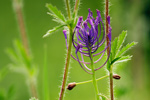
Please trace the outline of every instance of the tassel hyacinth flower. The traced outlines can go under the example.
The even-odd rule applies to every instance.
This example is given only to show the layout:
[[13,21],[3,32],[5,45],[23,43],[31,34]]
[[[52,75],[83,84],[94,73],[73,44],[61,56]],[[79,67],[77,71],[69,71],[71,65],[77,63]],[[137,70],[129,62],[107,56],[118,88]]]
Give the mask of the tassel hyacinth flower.
[[[105,53],[105,52],[109,46],[110,48],[111,42],[111,27],[109,27],[109,34],[107,35],[109,39],[109,45],[106,45],[104,49],[101,51],[97,53],[96,51],[104,44],[106,40],[106,36],[105,31],[104,24],[102,20],[101,15],[99,10],[95,10],[97,11],[97,15],[96,20],[94,17],[93,19],[93,14],[90,9],[88,9],[89,13],[87,18],[84,22],[82,16],[79,17],[77,24],[74,30],[72,41],[73,41],[73,45],[76,50],[75,51],[76,57],[75,57],[72,55],[71,55],[74,59],[78,61],[83,70],[90,74],[94,74],[92,73],[92,69],[88,68],[86,64],[91,64],[91,62],[85,62],[84,60],[84,56],[90,58],[90,60],[93,60],[93,57],[97,56],[101,54],[101,56],[95,61],[92,63],[96,63],[101,60]],[[109,50],[109,54],[105,62],[99,67],[94,69],[94,71],[95,71],[103,67],[107,62],[109,58],[110,52]],[[67,48],[68,48],[67,39],[67,32],[68,31],[64,30],[63,31],[65,37],[66,43]],[[81,55],[81,60],[79,60],[78,51]],[[107,19],[110,25],[110,17],[107,18]]]

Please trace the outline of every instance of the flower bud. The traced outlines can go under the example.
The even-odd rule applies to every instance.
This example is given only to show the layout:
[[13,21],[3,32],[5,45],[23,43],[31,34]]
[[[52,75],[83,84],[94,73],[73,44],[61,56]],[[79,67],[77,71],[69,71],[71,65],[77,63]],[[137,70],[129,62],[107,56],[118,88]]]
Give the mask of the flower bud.
[[68,90],[72,90],[76,85],[76,83],[74,81],[73,83],[69,83],[67,88]]
[[120,76],[116,74],[115,75],[114,73],[113,78],[118,80],[122,77]]

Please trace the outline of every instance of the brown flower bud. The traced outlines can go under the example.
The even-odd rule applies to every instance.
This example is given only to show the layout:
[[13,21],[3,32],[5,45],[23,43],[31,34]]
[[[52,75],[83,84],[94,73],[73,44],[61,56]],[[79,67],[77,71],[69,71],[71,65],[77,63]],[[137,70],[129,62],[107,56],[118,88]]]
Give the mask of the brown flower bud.
[[76,83],[74,81],[73,83],[69,83],[67,88],[68,90],[72,90],[76,85]]
[[114,73],[113,78],[118,80],[122,77],[120,76],[116,74],[115,75]]

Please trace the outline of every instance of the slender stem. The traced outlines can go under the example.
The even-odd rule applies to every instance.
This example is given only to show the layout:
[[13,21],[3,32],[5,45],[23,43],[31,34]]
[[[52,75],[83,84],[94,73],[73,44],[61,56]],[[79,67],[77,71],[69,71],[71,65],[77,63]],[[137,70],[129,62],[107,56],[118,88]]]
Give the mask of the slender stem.
[[14,0],[15,5],[16,15],[18,22],[19,27],[21,35],[22,42],[25,48],[27,55],[29,55],[29,49],[27,37],[25,26],[23,16],[21,5],[21,2],[20,4],[18,0]]
[[[106,35],[109,35],[108,34],[108,30],[109,32],[108,27],[109,29],[107,18],[108,14],[109,10],[108,12],[109,8],[109,0],[105,0],[105,6],[106,4],[105,8],[105,12],[106,16],[105,15],[106,19],[105,17],[106,21],[105,19],[106,23],[105,21],[106,25]],[[110,46],[109,48],[108,46],[107,51],[107,55],[109,55]],[[107,39],[107,45],[109,45],[109,40],[108,36],[106,37]]]
[[[93,82],[93,80],[87,80],[89,81],[79,82],[75,84],[78,85],[88,83]],[[106,76],[101,77],[95,80],[98,81],[108,77],[110,75],[106,75]]]
[[113,87],[113,66],[111,64],[110,68],[110,72],[109,73],[110,77],[109,75],[110,81],[110,92],[111,100],[114,100]]
[[[60,93],[59,100],[63,100],[64,95],[66,87],[67,80],[68,76],[69,68],[70,58],[71,54],[72,42],[73,30],[71,25],[68,26],[69,30],[69,33],[70,31],[69,36],[69,43],[67,52],[66,61],[64,72],[63,78],[62,85]],[[66,4],[68,16],[68,17],[71,21],[71,15],[69,3],[69,0],[66,0]],[[75,5],[75,7],[77,6],[79,5]],[[77,12],[76,10],[75,15]],[[77,4],[79,4],[78,2]]]
[[71,54],[72,42],[72,37],[73,31],[71,27],[68,29],[70,30],[69,39],[69,44],[67,52],[66,62],[64,72],[62,84],[61,90],[59,98],[59,100],[63,100],[64,94],[66,87],[65,89],[68,75],[69,70],[68,72],[69,68],[70,58]]
[[92,74],[93,72],[92,76],[93,84],[95,89],[96,95],[97,100],[101,100],[99,98],[99,93],[97,84],[95,72],[94,68],[93,55],[91,54],[90,53],[91,57],[91,64]]
[[[21,5],[22,1],[16,0],[13,1],[14,5],[14,8],[16,12],[16,16],[18,23],[21,35],[22,42],[25,49],[27,55],[30,56],[29,51],[28,41],[26,32],[25,23],[24,22],[22,9]],[[30,91],[32,96],[37,98],[37,92],[35,84],[32,78],[31,78],[29,83],[30,87],[29,85],[30,89]]]
[[[110,66],[110,72],[109,70],[110,80],[110,94],[111,100],[114,100],[113,87],[113,73],[112,66]],[[108,29],[109,27],[108,28],[108,23],[107,18],[109,10],[109,0],[105,0],[105,6],[106,4],[105,9],[106,19],[105,17],[106,21],[106,34],[107,36],[109,31]],[[107,55],[109,55],[110,47],[110,45],[107,50]],[[109,40],[108,35],[107,38],[107,45],[109,45]],[[108,61],[108,63],[109,63],[109,62]]]
[[37,98],[37,93],[36,89],[35,84],[31,78],[30,83],[30,91],[32,96],[36,98]]
[[81,0],[76,0],[75,7],[74,8],[75,18],[77,15],[78,10],[79,6],[78,8],[80,1]]
[[68,16],[69,19],[71,19],[71,14],[70,9],[69,0],[66,0],[66,4]]

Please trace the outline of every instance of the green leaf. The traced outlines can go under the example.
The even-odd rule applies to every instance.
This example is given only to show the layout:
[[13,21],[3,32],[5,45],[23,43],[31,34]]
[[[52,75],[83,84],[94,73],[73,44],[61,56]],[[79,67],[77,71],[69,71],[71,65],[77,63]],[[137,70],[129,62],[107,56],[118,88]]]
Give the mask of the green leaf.
[[26,67],[30,69],[32,67],[31,64],[31,59],[30,58],[26,53],[25,49],[22,45],[20,41],[16,40],[14,42],[15,49],[18,56],[20,60],[20,62],[21,60],[23,64],[24,63]]
[[104,96],[106,95],[100,94],[98,95],[101,96],[102,100],[109,100],[108,97]]
[[55,27],[47,32],[43,37],[44,38],[50,35],[55,32],[59,29],[63,27],[63,26],[67,26],[65,25],[62,25]]
[[111,53],[109,58],[107,62],[107,70],[110,71],[111,62],[112,54],[113,53]]
[[10,85],[7,95],[7,99],[10,100],[11,100],[15,93],[15,89],[13,85],[11,87]]
[[123,62],[127,62],[127,61],[131,60],[132,56],[128,55],[126,56],[118,57],[120,58],[115,61],[114,60],[114,64]]
[[8,67],[3,67],[5,68],[0,69],[0,81],[4,79],[8,72]]
[[50,11],[52,13],[47,13],[49,14],[55,18],[56,20],[60,20],[58,21],[57,22],[61,23],[59,22],[64,23],[65,23],[66,20],[63,14],[55,7],[51,4],[46,4],[46,6]]
[[2,91],[0,91],[0,100],[6,100],[5,97],[6,99],[5,93]]
[[[20,65],[9,64],[8,66],[9,66],[10,71],[12,71],[23,75],[28,78],[30,77],[28,77],[29,75],[28,76],[29,73],[26,67],[22,67],[24,66],[20,64]],[[16,68],[16,66],[17,66],[17,67]],[[19,66],[19,67],[18,68],[18,66]]]
[[14,50],[12,49],[7,49],[7,51],[6,51],[11,60],[12,60],[13,64],[11,65],[18,67],[24,66],[28,69],[31,69],[32,67],[32,61],[31,63],[32,60],[31,59],[27,54],[25,50],[25,49],[20,41],[16,40],[14,42]]
[[111,50],[112,57],[111,57],[113,60],[116,54],[117,49],[115,48],[117,48],[117,44],[118,38],[116,37],[112,43]]
[[116,51],[115,53],[116,53],[117,55],[120,50],[122,46],[122,45],[124,42],[127,35],[127,31],[122,31],[122,33],[120,34],[118,38]]
[[116,57],[120,57],[130,49],[135,45],[137,44],[137,42],[133,42],[129,44],[128,44],[120,50],[116,56]]
[[12,61],[13,62],[17,63],[19,59],[17,55],[12,48],[7,48],[9,49],[6,49],[7,56],[8,54],[9,56]]
[[117,57],[119,58],[115,58],[112,62],[111,60],[111,65],[121,58],[122,57]]

